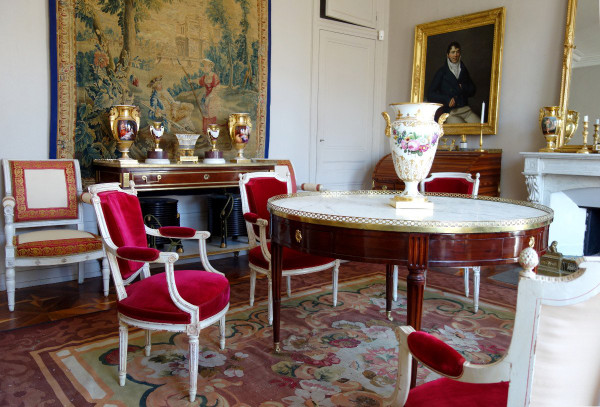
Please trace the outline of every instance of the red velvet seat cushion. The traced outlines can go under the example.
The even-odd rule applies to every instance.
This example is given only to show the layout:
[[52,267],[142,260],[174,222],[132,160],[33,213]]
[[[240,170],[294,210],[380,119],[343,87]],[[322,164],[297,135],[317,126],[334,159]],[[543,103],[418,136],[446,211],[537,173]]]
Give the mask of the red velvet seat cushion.
[[[283,260],[282,269],[283,271],[321,266],[334,261],[335,259],[311,255],[287,248],[283,246],[283,255],[282,253]],[[269,268],[268,263],[262,254],[261,247],[255,247],[249,251],[249,262],[252,264],[265,269]],[[267,244],[270,251],[270,243]]]
[[16,236],[15,241],[16,257],[42,257],[65,256],[73,255],[101,250],[102,248],[102,242],[99,237],[64,239],[37,241],[19,244]]
[[[117,303],[117,308],[120,313],[135,319],[153,322],[176,323],[186,324],[191,322],[190,314],[177,308],[170,297],[165,273],[164,272],[136,282],[126,287],[128,297]],[[178,291],[181,297],[188,302],[199,307],[200,321],[219,313],[229,303],[230,289],[228,280],[222,275],[205,271],[191,270],[179,270],[174,272]]]
[[476,407],[506,407],[507,403],[509,383],[504,382],[485,384],[465,383],[446,378],[442,378],[421,385],[410,390],[408,398],[405,407]]
[[442,193],[454,193],[471,195],[473,191],[474,183],[462,178],[436,178],[432,180],[427,182],[426,182],[424,186],[425,192]]

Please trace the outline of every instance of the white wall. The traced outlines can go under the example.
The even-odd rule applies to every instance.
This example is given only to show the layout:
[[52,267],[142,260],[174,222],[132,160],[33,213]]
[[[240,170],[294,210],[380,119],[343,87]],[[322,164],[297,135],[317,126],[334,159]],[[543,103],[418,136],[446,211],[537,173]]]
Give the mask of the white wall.
[[[567,0],[462,0],[458,1],[438,0],[423,0],[416,2],[409,0],[391,0],[388,67],[388,99],[390,103],[410,100],[414,38],[414,30],[416,25],[450,17],[467,14],[504,6],[506,11],[503,59],[500,98],[498,134],[484,136],[484,148],[499,148],[503,149],[501,184],[501,197],[525,200],[527,196],[523,175],[523,160],[517,153],[521,151],[537,151],[545,145],[538,122],[538,113],[541,106],[559,105],[562,56]],[[470,136],[468,141],[470,146],[479,146],[479,137]]]

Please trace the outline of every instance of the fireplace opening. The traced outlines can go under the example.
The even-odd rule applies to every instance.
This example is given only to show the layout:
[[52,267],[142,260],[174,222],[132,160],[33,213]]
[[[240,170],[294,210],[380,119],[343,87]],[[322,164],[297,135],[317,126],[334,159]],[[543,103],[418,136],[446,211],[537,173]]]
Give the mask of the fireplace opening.
[[585,225],[586,229],[584,234],[583,251],[583,256],[593,256],[600,255],[600,208],[594,207],[584,207],[586,210],[586,218]]

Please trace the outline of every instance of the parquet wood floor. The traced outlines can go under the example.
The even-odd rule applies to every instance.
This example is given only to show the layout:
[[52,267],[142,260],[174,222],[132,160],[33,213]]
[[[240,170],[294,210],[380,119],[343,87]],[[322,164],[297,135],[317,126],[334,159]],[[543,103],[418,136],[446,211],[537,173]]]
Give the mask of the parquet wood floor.
[[[26,326],[64,319],[69,317],[106,310],[115,307],[116,296],[112,284],[109,296],[105,298],[102,293],[102,282],[100,277],[87,279],[80,285],[75,281],[17,289],[15,311],[8,312],[6,292],[0,292],[0,332]],[[231,300],[232,306],[247,302],[249,273],[247,256],[235,257],[211,260],[212,265],[227,276],[232,285]],[[480,301],[514,308],[516,300],[516,286],[495,282],[487,277],[507,270],[514,265],[497,269],[482,268]],[[439,270],[433,269],[427,272],[428,287],[464,295],[463,280],[460,269],[451,269]],[[302,278],[292,278],[292,291],[309,286],[331,285],[331,274],[327,272],[310,274]],[[340,267],[340,282],[345,278],[345,267],[348,274],[355,275],[366,271],[384,274],[385,267],[381,265],[362,265],[358,263],[347,263]],[[258,281],[256,297],[266,297],[266,285]],[[202,268],[198,264],[177,265],[179,269],[191,269]],[[400,269],[399,278],[406,278],[407,269]],[[473,291],[471,282],[471,297]]]

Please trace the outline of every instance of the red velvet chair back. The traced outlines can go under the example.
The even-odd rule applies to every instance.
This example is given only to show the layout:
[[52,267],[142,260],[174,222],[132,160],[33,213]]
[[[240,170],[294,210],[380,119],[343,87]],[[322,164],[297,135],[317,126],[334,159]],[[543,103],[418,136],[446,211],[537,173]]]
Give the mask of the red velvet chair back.
[[461,194],[472,195],[474,186],[474,183],[467,181],[469,180],[458,178],[436,178],[432,180],[424,183],[425,192],[440,193],[456,193]]
[[[249,180],[245,186],[248,199],[248,205],[251,212],[257,214],[259,218],[270,220],[270,214],[267,208],[267,203],[268,199],[274,196],[288,193],[287,184],[274,178],[266,177],[257,177]],[[258,237],[259,232],[259,228],[254,225],[255,233]],[[269,229],[267,229],[267,238],[270,237]]]
[[[140,205],[137,197],[124,192],[114,191],[98,193],[100,199],[105,221],[112,240],[116,246],[148,247],[147,243],[144,223]],[[123,279],[127,279],[144,265],[144,263],[126,260],[118,258],[120,272]]]

